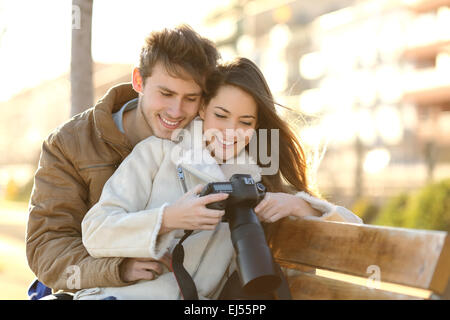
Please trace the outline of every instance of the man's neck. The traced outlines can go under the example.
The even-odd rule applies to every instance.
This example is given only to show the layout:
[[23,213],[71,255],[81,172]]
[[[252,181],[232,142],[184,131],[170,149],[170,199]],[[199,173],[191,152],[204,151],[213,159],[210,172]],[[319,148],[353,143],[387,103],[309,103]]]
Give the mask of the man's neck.
[[130,142],[133,147],[138,143],[148,137],[152,135],[147,124],[143,118],[140,113],[140,107],[138,104],[138,107],[128,111],[124,112],[123,117],[123,126],[126,136]]

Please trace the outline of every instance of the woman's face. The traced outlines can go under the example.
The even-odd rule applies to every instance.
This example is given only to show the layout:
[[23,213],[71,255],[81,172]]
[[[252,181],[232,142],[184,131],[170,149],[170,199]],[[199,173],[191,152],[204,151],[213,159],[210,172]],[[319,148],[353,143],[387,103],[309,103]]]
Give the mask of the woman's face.
[[200,116],[204,121],[204,135],[208,148],[213,156],[219,160],[226,160],[236,156],[249,142],[254,132],[257,122],[257,105],[252,96],[243,90],[235,86],[229,85],[224,85],[219,88],[217,95],[211,99],[208,105],[200,110]]

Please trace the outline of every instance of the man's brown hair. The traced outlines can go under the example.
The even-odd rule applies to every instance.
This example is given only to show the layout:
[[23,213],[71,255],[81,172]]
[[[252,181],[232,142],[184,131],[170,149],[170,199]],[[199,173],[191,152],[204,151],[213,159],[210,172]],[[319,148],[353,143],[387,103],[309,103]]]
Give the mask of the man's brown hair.
[[169,74],[174,77],[181,78],[185,78],[186,74],[192,77],[195,82],[205,91],[205,81],[209,74],[215,70],[220,55],[212,41],[202,37],[186,24],[182,24],[172,29],[164,29],[160,31],[154,31],[145,39],[145,43],[141,50],[138,69],[145,83],[145,79],[151,75],[154,66],[157,62],[161,62]]

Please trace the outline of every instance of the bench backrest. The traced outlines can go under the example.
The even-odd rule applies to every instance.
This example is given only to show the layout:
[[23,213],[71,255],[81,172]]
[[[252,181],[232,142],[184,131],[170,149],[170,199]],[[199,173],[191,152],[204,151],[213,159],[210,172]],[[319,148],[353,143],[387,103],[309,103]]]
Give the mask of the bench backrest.
[[[294,299],[402,299],[435,298],[450,299],[449,285],[450,267],[450,239],[447,232],[409,229],[301,219],[286,218],[279,222],[279,226],[268,237],[276,261],[284,268],[299,270],[288,279]],[[336,274],[332,272],[338,272],[337,277],[341,279],[353,275],[350,282],[333,279]],[[407,286],[406,291],[397,290],[406,288],[402,286]],[[420,289],[415,291],[411,288]]]

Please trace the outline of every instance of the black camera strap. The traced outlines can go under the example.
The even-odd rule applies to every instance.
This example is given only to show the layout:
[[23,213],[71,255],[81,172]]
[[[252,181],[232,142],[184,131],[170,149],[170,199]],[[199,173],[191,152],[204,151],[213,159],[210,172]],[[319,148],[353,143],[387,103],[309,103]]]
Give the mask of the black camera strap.
[[[175,247],[172,253],[172,268],[183,298],[185,300],[199,300],[196,286],[191,276],[184,267],[183,263],[184,261],[184,248],[181,244],[192,234],[193,230],[185,230],[185,234],[183,236],[179,241]],[[274,265],[276,270],[282,281],[280,285],[274,293],[276,299],[287,300],[292,300],[291,294],[287,280],[282,271],[279,265],[274,260]],[[240,286],[240,282],[238,285]]]
[[[185,234],[180,240],[175,247],[172,253],[172,268],[179,287],[184,300],[198,300],[198,296],[197,289],[195,283],[190,275],[184,267],[183,263],[185,254],[182,244],[193,232],[193,230],[185,230]],[[180,182],[183,189],[184,193],[188,192],[182,167],[179,164],[177,167],[177,174]]]
[[278,274],[279,275],[281,279],[281,283],[280,285],[275,292],[275,297],[279,300],[292,300],[292,296],[290,291],[289,284],[286,278],[286,277],[281,269],[280,265],[274,261],[274,265]]
[[179,287],[184,300],[198,300],[198,295],[196,286],[191,276],[183,266],[184,258],[184,249],[182,243],[192,234],[193,230],[185,230],[185,234],[180,240],[175,247],[172,253],[172,268]]

